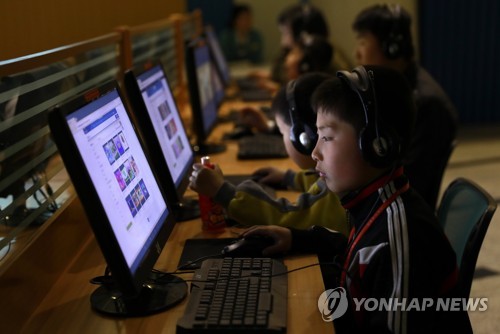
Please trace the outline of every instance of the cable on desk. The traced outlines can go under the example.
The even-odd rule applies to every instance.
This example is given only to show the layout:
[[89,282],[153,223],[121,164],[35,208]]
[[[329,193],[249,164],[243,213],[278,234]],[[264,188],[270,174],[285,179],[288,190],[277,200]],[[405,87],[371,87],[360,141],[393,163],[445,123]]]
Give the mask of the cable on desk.
[[[224,254],[218,253],[216,254],[215,254],[203,256],[194,260],[193,260],[181,265],[182,266],[177,267],[175,271],[182,270],[186,267],[204,260],[212,258],[216,258],[223,257]],[[191,268],[186,268],[189,269]]]

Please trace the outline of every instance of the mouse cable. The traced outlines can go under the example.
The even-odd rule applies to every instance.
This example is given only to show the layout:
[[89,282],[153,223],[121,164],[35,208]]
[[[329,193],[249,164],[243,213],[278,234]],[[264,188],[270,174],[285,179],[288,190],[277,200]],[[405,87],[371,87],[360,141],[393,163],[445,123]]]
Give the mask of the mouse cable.
[[225,254],[219,253],[217,254],[215,254],[203,256],[191,261],[189,261],[184,264],[183,264],[176,268],[176,269],[174,272],[181,270],[190,269],[188,266],[192,265],[204,260],[212,258],[218,258],[224,255]]
[[[104,275],[94,277],[94,278],[90,279],[91,284],[108,286],[112,286],[114,284],[114,280],[112,276],[108,266],[106,267]],[[178,271],[172,272],[163,272],[156,269],[152,269],[152,272],[160,276],[148,279],[145,283],[159,284],[163,284],[162,280],[166,278],[167,275],[183,274],[194,273],[194,270],[190,271],[176,272]],[[172,283],[177,283],[176,281]]]
[[186,263],[179,266],[172,272],[165,272],[157,269],[153,269],[153,271],[161,276],[156,279],[161,280],[164,276],[171,275],[188,274],[192,274],[196,271],[192,270],[187,270],[192,268],[187,267],[191,265],[210,258],[217,258],[223,255],[224,254],[212,254],[214,255],[209,255],[201,257],[191,261],[186,262]]
[[[166,272],[156,269],[154,269],[151,271],[161,276],[156,279],[161,279],[165,276],[170,275],[185,274],[194,273],[194,270],[185,270],[182,268],[189,269],[191,268],[185,268],[188,266],[199,262],[209,258],[217,258],[223,254],[215,254],[213,255],[204,256],[188,262],[178,267],[172,272]],[[113,283],[113,278],[112,278],[110,270],[108,266],[106,267],[104,275],[94,277],[94,278],[90,279],[90,284],[101,285],[108,285]]]

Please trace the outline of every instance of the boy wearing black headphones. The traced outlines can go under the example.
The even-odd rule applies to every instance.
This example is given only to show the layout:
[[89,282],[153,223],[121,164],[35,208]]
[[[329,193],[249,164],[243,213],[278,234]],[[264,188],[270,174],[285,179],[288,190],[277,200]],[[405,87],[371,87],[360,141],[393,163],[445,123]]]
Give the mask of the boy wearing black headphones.
[[295,204],[283,198],[271,198],[255,181],[246,181],[236,186],[224,181],[222,173],[218,166],[214,169],[205,168],[200,164],[194,164],[194,170],[190,179],[190,187],[197,192],[212,197],[226,208],[229,217],[244,225],[275,225],[305,229],[315,224],[336,230],[347,235],[348,229],[346,222],[345,212],[341,206],[337,196],[330,192],[323,181],[318,179],[318,175],[312,169],[315,164],[311,157],[311,153],[316,143],[317,138],[315,125],[316,117],[310,105],[310,99],[316,87],[331,76],[319,73],[309,73],[290,83],[279,91],[273,101],[271,109],[275,114],[276,122],[282,134],[286,149],[291,159],[302,169],[298,172],[289,171],[281,171],[274,168],[264,168],[255,172],[261,176],[260,182],[274,184],[279,183],[283,186],[302,192]]
[[356,34],[356,60],[359,65],[374,65],[385,66],[396,70],[403,74],[409,82],[415,98],[417,109],[415,129],[404,163],[406,172],[413,186],[434,210],[436,206],[441,179],[456,137],[458,118],[454,107],[442,88],[425,69],[418,65],[414,58],[414,48],[410,29],[411,25],[411,18],[407,11],[399,5],[385,5],[371,6],[360,12],[357,16],[352,26]]
[[[406,310],[401,305],[414,299],[421,303],[425,297],[434,301],[438,298],[452,296],[457,282],[457,268],[455,254],[438,223],[433,211],[410,186],[402,165],[402,158],[409,146],[415,117],[415,109],[410,87],[404,77],[394,70],[382,67],[360,66],[351,72],[339,71],[336,78],[323,82],[314,93],[312,100],[313,107],[317,112],[318,141],[312,153],[318,171],[330,190],[338,195],[347,213],[351,228],[348,238],[337,232],[318,227],[303,231],[272,226],[251,228],[243,235],[266,235],[275,239],[275,244],[265,249],[266,254],[294,251],[317,253],[322,260],[335,263],[332,267],[337,267],[326,287],[342,287],[347,293],[349,306],[347,314],[334,321],[337,332],[360,333],[433,333],[440,324],[445,328],[452,325],[444,316],[463,316],[464,323],[468,324],[467,314],[462,312],[437,313],[430,309],[426,311]],[[389,310],[369,310],[355,308],[363,298],[397,300],[400,306]]]

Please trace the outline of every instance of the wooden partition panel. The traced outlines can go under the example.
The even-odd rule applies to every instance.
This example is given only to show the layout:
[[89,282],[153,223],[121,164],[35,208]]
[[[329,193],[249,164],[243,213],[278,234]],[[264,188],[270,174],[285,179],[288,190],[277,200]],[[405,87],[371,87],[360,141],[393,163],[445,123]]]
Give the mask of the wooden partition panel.
[[200,10],[196,10],[191,13],[185,14],[174,14],[165,19],[160,20],[136,26],[119,26],[115,30],[122,34],[122,51],[123,67],[127,69],[132,67],[143,66],[155,61],[160,60],[168,77],[170,85],[175,97],[180,110],[184,110],[184,107],[188,102],[185,73],[185,62],[184,47],[186,42],[203,34],[203,27],[202,14]]
[[60,274],[64,271],[82,248],[87,243],[93,238],[89,224],[86,219],[84,211],[78,198],[72,197],[43,229],[37,238],[32,239],[25,249],[16,256],[16,260],[0,274],[0,321],[3,333],[20,333],[26,322],[45,297],[48,291],[54,287]]
[[[122,36],[116,32],[93,39],[28,56],[0,62],[0,197],[2,198],[0,216],[0,236],[4,237],[0,242],[0,250],[12,241],[23,231],[44,224],[45,218],[55,211],[68,197],[67,192],[71,184],[65,172],[62,161],[58,157],[57,148],[51,139],[47,119],[48,109],[96,86],[104,81],[120,78],[122,72],[119,49]],[[5,200],[12,196],[12,201]]]
[[[50,136],[50,130],[47,123],[47,113],[50,108],[96,86],[104,81],[120,78],[122,72],[120,50],[122,34],[113,33],[93,39],[0,63],[0,191],[2,203],[0,214],[0,250],[4,251],[0,263],[0,322],[5,333],[18,333],[23,320],[38,304],[82,246],[91,236],[89,227],[57,149]],[[8,204],[5,200],[6,196],[12,198]]]
[[176,30],[179,26],[174,18],[169,18],[133,27],[123,26],[117,28],[116,30],[123,34],[123,55],[125,68],[144,66],[153,62],[160,60],[168,77],[172,90],[176,91],[177,87],[182,85],[183,78],[182,63],[179,63],[179,59],[178,54],[182,52],[182,46],[179,42],[177,36],[178,34]]

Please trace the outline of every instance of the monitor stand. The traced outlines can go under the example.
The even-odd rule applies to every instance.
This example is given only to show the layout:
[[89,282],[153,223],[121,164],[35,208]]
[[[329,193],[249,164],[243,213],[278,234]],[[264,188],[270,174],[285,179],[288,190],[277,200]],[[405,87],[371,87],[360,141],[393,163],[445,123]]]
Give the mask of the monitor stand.
[[127,317],[143,316],[160,312],[176,305],[182,301],[187,295],[187,283],[181,278],[168,274],[155,272],[151,272],[149,278],[153,283],[146,282],[137,297],[128,297],[123,295],[120,291],[113,283],[100,286],[91,295],[91,307],[96,311],[110,316]]
[[202,144],[197,144],[193,146],[193,150],[196,155],[208,155],[212,154],[221,153],[225,151],[226,149],[226,145],[221,143],[200,143]]
[[184,197],[180,202],[176,204],[174,208],[176,219],[176,221],[186,221],[201,217],[200,216],[200,211],[198,198],[190,198]]

